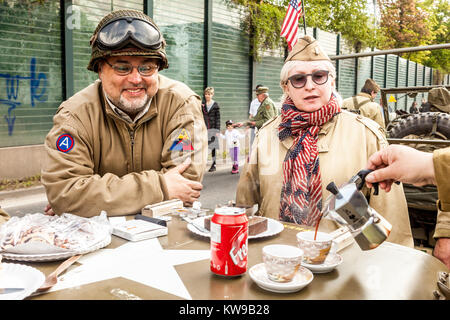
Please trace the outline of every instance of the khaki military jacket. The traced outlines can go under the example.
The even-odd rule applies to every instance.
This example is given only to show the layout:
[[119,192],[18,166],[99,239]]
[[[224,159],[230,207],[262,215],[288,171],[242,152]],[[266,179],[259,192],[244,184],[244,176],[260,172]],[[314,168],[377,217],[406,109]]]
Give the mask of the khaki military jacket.
[[266,97],[261,103],[255,116],[251,121],[255,121],[255,127],[259,129],[261,128],[264,123],[273,118],[277,115],[276,109],[273,101],[268,97]]
[[443,237],[450,238],[450,147],[440,149],[433,151],[433,160],[438,193],[438,203],[437,201],[438,213],[434,237],[437,238]]
[[10,216],[2,209],[0,207],[0,225],[4,223],[9,220]]
[[[373,120],[379,124],[383,128],[385,128],[385,124],[383,114],[382,114],[380,105],[372,100],[371,95],[361,92],[356,95],[355,97],[351,97],[344,100],[343,103],[342,109],[353,110],[359,110],[359,114]],[[353,98],[355,98],[357,102],[356,106]]]
[[[366,167],[368,157],[378,150],[388,145],[381,128],[375,122],[359,115],[344,111],[322,126],[319,132],[318,144],[320,169],[322,184],[323,206],[330,193],[325,187],[333,181],[339,186],[345,183],[358,172]],[[279,219],[281,191],[283,180],[283,162],[287,152],[293,142],[292,137],[280,142],[277,135],[282,116],[278,116],[260,129],[253,144],[250,161],[241,174],[236,193],[236,204],[241,205],[259,204],[259,215],[265,216],[275,219]],[[413,241],[406,201],[402,185],[394,184],[389,194],[380,189],[378,196],[370,195],[369,203],[375,210],[386,218],[393,226],[389,241],[412,247]],[[370,191],[364,186],[363,190],[367,195]]]
[[[87,217],[98,215],[103,209],[111,216],[138,213],[145,205],[168,200],[168,192],[163,174],[171,168],[183,162],[184,158],[191,157],[192,163],[182,175],[186,178],[198,181],[202,180],[207,158],[207,134],[201,110],[201,98],[184,84],[159,75],[159,90],[153,98],[147,113],[135,123],[129,123],[117,115],[105,100],[100,80],[82,90],[66,101],[62,103],[53,119],[54,124],[47,136],[45,142],[47,157],[42,169],[42,181],[47,193],[48,200],[54,212],[58,214],[66,212]],[[190,151],[189,143],[195,151]],[[178,146],[171,150],[174,143]]]

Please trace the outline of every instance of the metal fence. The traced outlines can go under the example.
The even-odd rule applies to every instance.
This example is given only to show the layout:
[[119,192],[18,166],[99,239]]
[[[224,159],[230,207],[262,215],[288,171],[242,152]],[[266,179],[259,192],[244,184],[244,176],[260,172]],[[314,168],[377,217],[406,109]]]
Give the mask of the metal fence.
[[[0,1],[0,98],[0,147],[42,144],[52,125],[52,117],[61,102],[96,80],[98,75],[85,69],[90,57],[89,40],[97,24],[104,15],[113,10],[128,8],[142,10],[150,15],[161,29],[168,43],[167,51],[170,68],[161,73],[174,79],[183,81],[202,97],[205,86],[212,86],[216,89],[214,98],[221,106],[222,124],[228,119],[241,121],[247,118],[249,103],[254,97],[253,89],[258,82],[267,86],[273,100],[278,103],[282,93],[279,84],[279,75],[284,59],[284,52],[264,52],[260,62],[255,62],[250,58],[248,38],[240,31],[241,11],[227,7],[223,0],[174,0],[170,1],[154,0],[67,0],[38,2],[14,0]],[[367,77],[374,78],[383,88],[410,85],[420,86],[432,84],[432,69],[417,64],[389,53],[385,56],[355,58],[335,61],[338,72],[337,84],[339,93],[345,98],[358,92]],[[306,32],[315,37],[330,56],[346,53],[340,36],[309,27]],[[410,98],[401,98],[397,103],[399,109],[406,109],[411,103]],[[448,75],[445,81],[449,83]]]

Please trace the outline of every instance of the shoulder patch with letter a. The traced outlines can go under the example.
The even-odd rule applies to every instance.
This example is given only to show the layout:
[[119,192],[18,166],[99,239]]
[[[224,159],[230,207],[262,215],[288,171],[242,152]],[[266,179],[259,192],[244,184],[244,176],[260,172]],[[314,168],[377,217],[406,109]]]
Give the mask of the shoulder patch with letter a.
[[66,153],[70,151],[74,146],[74,141],[73,137],[69,134],[63,134],[59,136],[56,142],[56,148],[60,151]]

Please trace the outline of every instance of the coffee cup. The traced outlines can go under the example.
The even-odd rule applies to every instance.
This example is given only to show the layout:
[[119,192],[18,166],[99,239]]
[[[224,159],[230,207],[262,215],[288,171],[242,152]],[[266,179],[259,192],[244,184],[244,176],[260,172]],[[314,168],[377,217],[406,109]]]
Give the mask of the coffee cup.
[[315,240],[315,231],[304,231],[296,234],[299,248],[304,251],[303,258],[303,262],[310,264],[321,264],[324,262],[332,247],[333,242],[333,238],[330,234],[322,232],[318,232]]
[[263,261],[265,265],[266,271],[269,279],[276,282],[290,282],[294,277],[302,262],[303,251],[297,247],[288,245],[276,244],[264,246],[262,250],[263,256]]

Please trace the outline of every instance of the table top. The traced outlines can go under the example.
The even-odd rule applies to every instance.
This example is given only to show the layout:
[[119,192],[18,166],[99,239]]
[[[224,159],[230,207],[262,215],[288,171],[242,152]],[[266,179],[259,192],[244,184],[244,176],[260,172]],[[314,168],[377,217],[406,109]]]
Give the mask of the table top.
[[[355,242],[338,252],[344,261],[332,271],[324,274],[314,274],[314,279],[309,285],[297,292],[291,293],[273,293],[260,288],[251,278],[248,271],[242,276],[227,278],[213,274],[210,270],[210,260],[206,259],[173,266],[191,298],[195,300],[222,300],[227,299],[238,300],[242,299],[249,300],[289,300],[322,299],[331,300],[340,299],[355,300],[400,299],[429,300],[433,299],[433,291],[437,289],[437,278],[440,271],[449,271],[445,265],[433,256],[418,250],[386,242],[377,248],[369,251],[362,251]],[[26,299],[75,299],[92,300],[131,299],[136,298],[158,300],[184,299],[184,298],[124,277],[115,277],[109,279],[29,297]],[[186,222],[175,216],[168,223],[168,235],[158,238],[162,248],[166,250],[210,250],[210,239],[195,234],[187,229]],[[248,270],[253,266],[262,262],[262,249],[265,245],[279,243],[297,245],[296,235],[303,227],[284,222],[285,229],[279,234],[269,237],[249,240]],[[51,262],[18,262],[37,268],[46,275],[53,271],[63,261]],[[129,242],[113,235],[111,244],[104,249],[118,248]],[[80,266],[76,263],[74,268]]]

